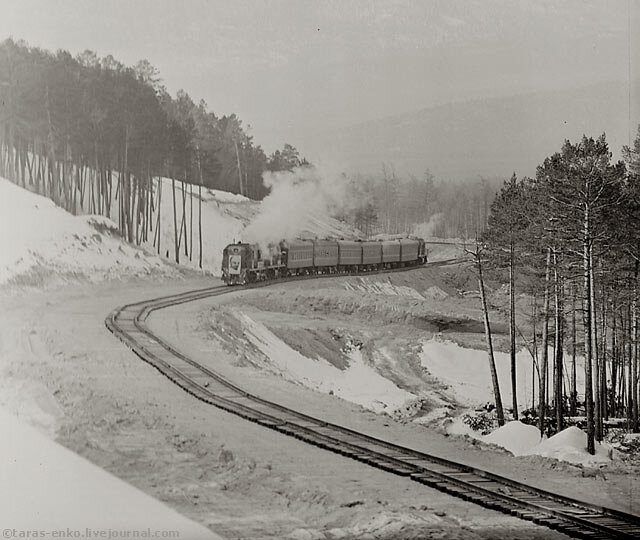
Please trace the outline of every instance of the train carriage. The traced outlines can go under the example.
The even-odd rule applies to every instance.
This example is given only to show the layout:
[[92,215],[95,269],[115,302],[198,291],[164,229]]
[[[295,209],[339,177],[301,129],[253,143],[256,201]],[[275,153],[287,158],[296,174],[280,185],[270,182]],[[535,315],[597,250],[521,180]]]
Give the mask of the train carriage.
[[414,262],[417,263],[418,259],[420,245],[418,239],[404,238],[399,240],[401,248],[400,255],[400,262],[405,263],[410,263]]
[[338,246],[338,264],[339,268],[352,267],[356,267],[356,268],[362,264],[363,243],[351,241],[340,240],[337,242]]
[[382,246],[380,242],[368,241],[362,243],[362,262],[363,266],[370,267],[374,267],[380,265],[382,262]]
[[397,240],[385,240],[381,242],[382,248],[382,263],[390,266],[392,264],[400,262],[401,246],[400,242]]
[[339,253],[339,250],[337,241],[329,240],[315,240],[313,243],[313,265],[318,271],[323,272],[337,270]]
[[297,240],[293,241],[283,241],[281,244],[282,251],[286,256],[286,260],[285,264],[287,269],[291,272],[298,273],[302,270],[312,268],[314,264],[314,245],[312,241],[302,240]]

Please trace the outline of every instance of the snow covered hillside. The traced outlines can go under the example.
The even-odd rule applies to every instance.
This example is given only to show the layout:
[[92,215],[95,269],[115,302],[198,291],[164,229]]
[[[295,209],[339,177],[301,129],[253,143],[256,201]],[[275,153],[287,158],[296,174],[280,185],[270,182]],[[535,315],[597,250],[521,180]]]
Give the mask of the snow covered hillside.
[[110,220],[101,216],[73,216],[55,205],[50,199],[31,193],[0,177],[0,285],[12,283],[34,285],[49,283],[55,273],[57,281],[76,278],[94,281],[135,276],[177,276],[180,272],[174,267],[166,264],[158,257],[126,244],[117,234],[115,224]]

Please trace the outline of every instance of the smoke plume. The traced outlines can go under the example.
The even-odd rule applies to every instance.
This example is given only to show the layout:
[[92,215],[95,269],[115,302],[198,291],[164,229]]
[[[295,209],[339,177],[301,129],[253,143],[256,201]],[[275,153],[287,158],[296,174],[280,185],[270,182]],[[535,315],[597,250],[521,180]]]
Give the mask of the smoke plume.
[[414,226],[413,233],[416,236],[428,239],[436,236],[436,232],[438,227],[442,221],[444,217],[444,213],[436,213],[426,222],[421,223]]
[[340,214],[346,207],[346,180],[340,175],[323,172],[313,167],[302,167],[292,171],[266,172],[263,176],[263,183],[272,190],[261,204],[261,212],[246,228],[243,233],[243,241],[253,243],[257,243],[263,246],[285,239],[289,240],[301,237],[328,236],[332,234],[332,218]]

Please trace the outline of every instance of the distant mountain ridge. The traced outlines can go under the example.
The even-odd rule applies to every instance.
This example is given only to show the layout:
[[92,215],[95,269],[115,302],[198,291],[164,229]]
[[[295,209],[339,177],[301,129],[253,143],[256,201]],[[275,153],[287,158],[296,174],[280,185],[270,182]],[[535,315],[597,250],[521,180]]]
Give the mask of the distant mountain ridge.
[[632,118],[630,124],[628,82],[607,82],[580,88],[458,102],[378,119],[344,128],[317,138],[313,145],[324,159],[335,160],[352,172],[379,172],[383,163],[393,166],[398,173],[420,175],[428,168],[440,178],[462,179],[482,176],[508,176],[514,171],[520,176],[535,174],[535,168],[546,157],[559,149],[565,139],[577,140],[584,134],[595,137],[605,132],[615,159],[619,158],[622,145],[628,144],[629,127],[634,138],[640,119],[640,79],[632,84]]

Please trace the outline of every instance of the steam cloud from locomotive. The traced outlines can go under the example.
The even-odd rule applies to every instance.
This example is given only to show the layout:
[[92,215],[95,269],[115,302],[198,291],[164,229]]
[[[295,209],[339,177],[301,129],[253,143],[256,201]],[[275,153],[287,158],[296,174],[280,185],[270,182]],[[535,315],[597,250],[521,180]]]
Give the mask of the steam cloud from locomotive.
[[263,201],[261,213],[248,225],[243,234],[243,242],[259,244],[265,252],[268,245],[276,244],[282,240],[290,240],[305,236],[305,231],[313,228],[313,223],[335,215],[349,206],[345,181],[337,175],[311,167],[300,167],[292,171],[268,172],[263,175],[263,183],[272,190]]

